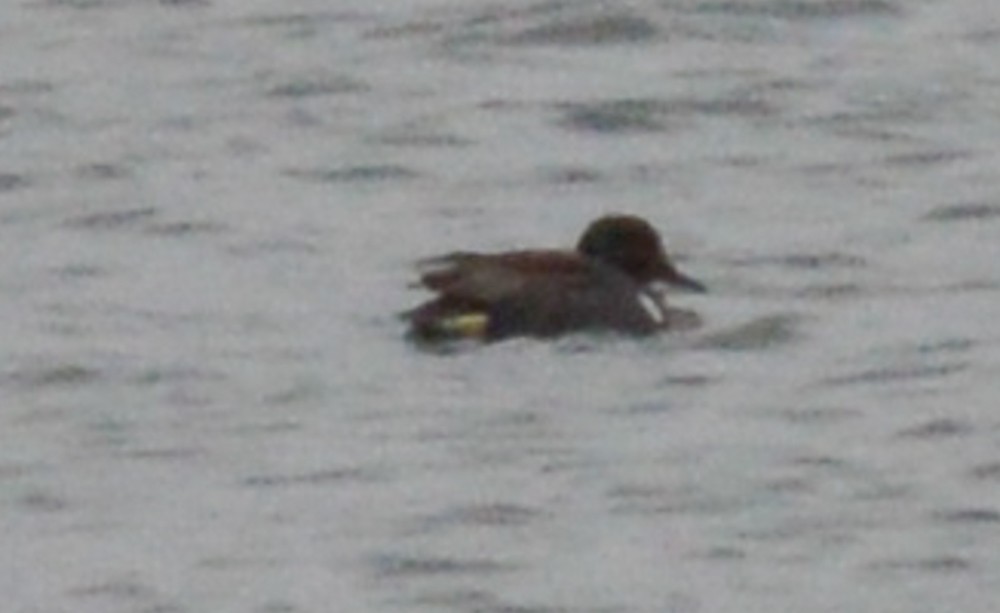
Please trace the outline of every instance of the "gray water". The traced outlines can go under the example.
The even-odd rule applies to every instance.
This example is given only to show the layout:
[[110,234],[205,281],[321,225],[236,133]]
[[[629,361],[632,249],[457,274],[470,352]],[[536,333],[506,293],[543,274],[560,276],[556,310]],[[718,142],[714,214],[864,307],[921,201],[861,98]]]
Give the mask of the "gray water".
[[[17,613],[411,611],[520,613],[994,612],[1000,599],[1000,336],[997,331],[1000,245],[1000,13],[991,1],[805,0],[469,1],[21,0],[0,7],[0,584],[5,610]],[[703,330],[642,341],[602,337],[512,341],[438,356],[405,344],[396,314],[427,297],[411,286],[414,260],[450,250],[572,245],[587,221],[609,210],[642,214],[660,228],[683,268],[710,286],[711,294],[674,298],[706,319]]]

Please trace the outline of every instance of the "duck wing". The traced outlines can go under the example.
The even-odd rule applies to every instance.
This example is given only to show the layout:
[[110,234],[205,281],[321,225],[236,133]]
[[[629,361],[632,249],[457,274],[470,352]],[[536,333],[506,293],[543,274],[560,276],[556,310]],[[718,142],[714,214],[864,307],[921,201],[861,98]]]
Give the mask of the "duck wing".
[[547,337],[583,329],[605,329],[644,334],[653,332],[664,323],[665,306],[656,296],[649,294],[626,275],[614,268],[570,252],[554,251],[523,251],[499,254],[455,253],[422,261],[420,284],[438,294],[434,299],[405,314],[419,334],[429,338],[452,333],[460,327],[462,335],[470,335],[465,328],[475,327],[477,334],[495,339],[521,335]]
[[532,293],[542,286],[581,284],[587,278],[588,264],[576,254],[558,251],[520,251],[498,254],[484,254],[465,252],[458,252],[422,261],[419,266],[421,274],[420,284],[448,299],[467,303],[486,305],[497,303],[525,293]]

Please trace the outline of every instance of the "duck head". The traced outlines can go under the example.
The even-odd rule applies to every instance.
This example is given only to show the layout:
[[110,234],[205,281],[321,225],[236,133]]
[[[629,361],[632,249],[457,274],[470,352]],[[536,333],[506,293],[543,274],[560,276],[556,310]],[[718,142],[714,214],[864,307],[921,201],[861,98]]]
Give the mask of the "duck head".
[[680,272],[668,257],[658,233],[648,222],[641,218],[629,215],[609,215],[598,219],[591,223],[581,237],[577,245],[577,251],[586,257],[592,258],[620,269],[640,284],[644,285],[655,282],[661,282],[691,291],[703,293],[707,288],[700,282]]

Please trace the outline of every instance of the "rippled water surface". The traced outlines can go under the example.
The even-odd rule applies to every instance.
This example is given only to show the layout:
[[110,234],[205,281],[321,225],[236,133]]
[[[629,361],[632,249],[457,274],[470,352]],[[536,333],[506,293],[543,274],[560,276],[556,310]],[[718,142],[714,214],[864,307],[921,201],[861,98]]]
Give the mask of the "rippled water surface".
[[[0,7],[0,513],[5,612],[424,611],[503,613],[994,612],[1000,563],[1000,335],[997,331],[1000,246],[1000,13],[986,0],[482,1],[17,0]],[[711,286],[710,295],[675,297],[707,320],[699,331],[646,340],[578,337],[551,343],[523,340],[435,355],[407,345],[396,314],[426,297],[410,286],[413,261],[442,251],[571,245],[589,220],[608,210],[641,214],[658,226],[685,269]]]

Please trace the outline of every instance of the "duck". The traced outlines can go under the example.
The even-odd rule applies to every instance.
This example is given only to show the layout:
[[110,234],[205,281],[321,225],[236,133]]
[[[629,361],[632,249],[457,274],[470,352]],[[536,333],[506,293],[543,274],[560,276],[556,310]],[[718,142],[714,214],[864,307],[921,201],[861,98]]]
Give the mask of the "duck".
[[708,291],[703,283],[681,272],[668,256],[659,233],[646,219],[630,214],[608,214],[589,223],[573,250],[537,249],[492,253],[461,251],[421,260],[418,285],[434,293],[434,297],[401,315],[408,324],[407,336],[418,343],[435,343],[465,339],[493,342],[516,337],[552,338],[585,331],[647,336],[667,330],[690,329],[700,325],[700,318],[694,312],[666,305],[663,285],[700,293]]

